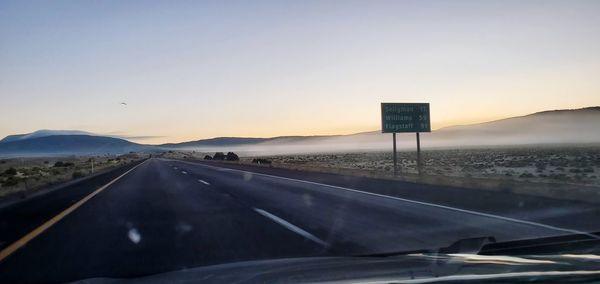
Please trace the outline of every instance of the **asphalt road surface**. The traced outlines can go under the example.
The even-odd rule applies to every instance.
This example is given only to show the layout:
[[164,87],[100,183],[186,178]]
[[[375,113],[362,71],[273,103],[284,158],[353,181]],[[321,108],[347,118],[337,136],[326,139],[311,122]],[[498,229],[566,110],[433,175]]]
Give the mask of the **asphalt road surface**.
[[[78,189],[54,191],[51,197],[0,210],[1,247],[5,255],[0,262],[0,282],[12,283],[27,282],[62,282],[97,277],[133,277],[214,264],[251,260],[296,257],[369,254],[445,247],[462,238],[490,236],[503,241],[569,234],[589,230],[592,222],[570,221],[575,218],[594,220],[599,216],[597,206],[574,202],[548,201],[545,206],[536,205],[535,197],[524,197],[514,207],[522,210],[502,211],[502,200],[479,200],[477,205],[461,207],[461,200],[469,200],[468,191],[463,191],[464,198],[452,191],[454,202],[434,202],[436,197],[390,195],[377,193],[378,183],[355,183],[355,187],[338,186],[352,180],[342,176],[328,175],[329,179],[339,179],[326,184],[302,177],[300,173],[276,175],[223,167],[218,165],[159,159],[151,159],[121,171],[118,179],[107,186],[78,185]],[[55,210],[47,219],[34,215],[21,216],[14,212],[24,212],[24,207],[44,209],[68,199],[69,212]],[[37,227],[39,231],[15,249],[13,245]],[[557,211],[570,218],[548,218],[549,210]],[[394,187],[413,187],[419,185],[395,182]],[[458,188],[440,190],[439,197]],[[422,195],[433,195],[429,188],[421,191]],[[515,200],[507,196],[504,203],[513,204]],[[74,198],[73,191],[85,196]],[[56,220],[41,224],[54,216]],[[522,204],[533,204],[530,209]]]

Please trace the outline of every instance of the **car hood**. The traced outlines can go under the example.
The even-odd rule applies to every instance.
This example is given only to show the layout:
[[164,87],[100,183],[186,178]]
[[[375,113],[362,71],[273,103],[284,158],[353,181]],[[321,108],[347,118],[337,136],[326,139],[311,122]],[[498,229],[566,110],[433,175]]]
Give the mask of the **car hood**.
[[473,282],[493,281],[495,283],[527,281],[535,280],[541,282],[558,281],[562,282],[600,279],[600,255],[580,254],[549,255],[537,256],[495,256],[468,254],[411,254],[402,256],[384,257],[324,257],[264,260],[240,262],[194,268],[137,278],[120,279],[108,278],[96,278],[83,280],[75,283],[237,283],[325,283],[329,282],[342,283],[366,282],[371,283],[404,283]]

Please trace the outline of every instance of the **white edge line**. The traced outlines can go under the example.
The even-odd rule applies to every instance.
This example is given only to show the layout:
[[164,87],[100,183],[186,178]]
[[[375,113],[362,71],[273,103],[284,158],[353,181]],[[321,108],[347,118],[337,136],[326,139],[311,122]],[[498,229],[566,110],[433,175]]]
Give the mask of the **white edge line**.
[[308,232],[290,223],[283,219],[264,210],[256,208],[253,208],[253,210],[262,215],[281,225],[289,230],[294,232],[322,246],[327,247],[329,246],[329,244]]
[[230,171],[234,171],[244,173],[249,173],[255,175],[274,178],[303,183],[328,187],[379,197],[392,199],[405,202],[439,208],[464,213],[511,222],[528,225],[540,227],[553,230],[566,232],[572,234],[581,234],[596,239],[600,239],[600,237],[586,232],[571,229],[563,228],[545,224],[502,216],[486,213],[453,207],[437,204],[391,196],[363,191],[337,186],[302,180],[266,174],[234,169],[216,167],[199,163],[193,163],[181,161],[180,162],[212,168],[219,170],[222,169],[227,169]]

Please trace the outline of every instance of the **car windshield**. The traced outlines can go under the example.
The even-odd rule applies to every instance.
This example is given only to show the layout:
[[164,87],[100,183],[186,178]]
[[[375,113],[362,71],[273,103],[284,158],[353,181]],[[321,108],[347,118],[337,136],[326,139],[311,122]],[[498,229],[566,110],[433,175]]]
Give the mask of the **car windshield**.
[[600,272],[600,1],[427,0],[179,1],[1,1],[0,9],[0,283],[59,283],[76,281],[235,282],[306,282],[417,281],[505,281],[592,281]]

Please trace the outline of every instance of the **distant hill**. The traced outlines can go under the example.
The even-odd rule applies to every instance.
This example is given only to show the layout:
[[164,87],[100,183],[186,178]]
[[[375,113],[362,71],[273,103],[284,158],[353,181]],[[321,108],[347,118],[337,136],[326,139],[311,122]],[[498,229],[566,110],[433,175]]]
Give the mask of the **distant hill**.
[[175,149],[192,147],[213,146],[241,145],[249,145],[263,142],[267,141],[273,138],[255,138],[233,137],[216,137],[218,138],[205,139],[193,141],[178,143],[170,143],[159,145],[157,146]]
[[[429,133],[422,133],[421,143],[424,148],[452,148],[486,146],[501,146],[543,144],[577,144],[600,143],[600,107],[581,108],[583,109],[545,111],[523,116],[476,124],[446,127]],[[391,134],[382,134],[379,130],[348,135],[275,137],[269,138],[219,138],[161,146],[183,149],[209,152],[218,151],[237,151],[246,155],[304,153],[389,150],[391,146]],[[398,148],[403,149],[415,149],[415,133],[398,134]]]
[[478,124],[448,127],[438,130],[434,133],[436,146],[451,145],[492,145],[535,144],[561,144],[584,143],[600,143],[600,107],[590,107],[581,109],[544,111],[524,116],[510,118]]
[[[123,139],[96,135],[86,132],[73,130],[67,131],[41,130],[28,134],[12,135],[0,140],[0,156],[82,155],[126,153],[132,151],[191,150],[204,152],[227,151],[234,151],[244,155],[253,155],[332,152],[349,152],[358,151],[391,150],[391,134],[383,134],[378,131],[367,132],[347,135],[313,136],[285,136],[266,138],[222,137],[179,143],[172,143],[153,146],[133,143]],[[427,148],[450,148],[488,146],[501,146],[543,144],[579,144],[600,143],[600,106],[578,109],[544,111],[528,115],[469,125],[452,126],[436,130],[430,133],[422,133],[422,147]],[[415,149],[415,133],[398,134],[398,148],[403,149]]]
[[156,146],[172,149],[184,149],[196,147],[208,147],[233,146],[254,145],[258,144],[272,141],[281,142],[285,141],[290,142],[295,142],[300,141],[309,140],[321,137],[334,137],[332,136],[278,136],[280,137],[262,138],[234,137],[221,137],[178,143],[171,143],[159,145]]
[[90,155],[113,154],[121,154],[133,151],[140,151],[152,149],[152,147],[134,143],[121,139],[108,137],[85,135],[65,135],[46,136],[24,139],[11,140],[0,142],[0,156],[7,157],[55,156],[68,155]]
[[74,130],[39,130],[31,133],[25,134],[10,135],[0,140],[0,143],[4,142],[8,142],[17,141],[35,138],[45,137],[49,136],[66,135],[95,135],[89,132]]

